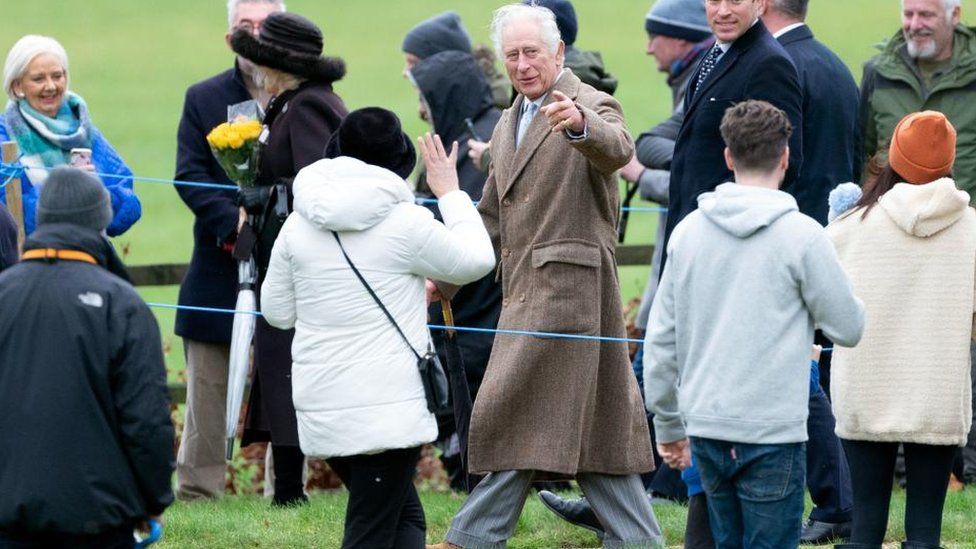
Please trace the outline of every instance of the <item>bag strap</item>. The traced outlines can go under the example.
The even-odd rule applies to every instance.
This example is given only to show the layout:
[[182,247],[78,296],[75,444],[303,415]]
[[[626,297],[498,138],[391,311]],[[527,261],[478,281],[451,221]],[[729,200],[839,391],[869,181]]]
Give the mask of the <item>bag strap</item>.
[[348,255],[336,231],[331,231],[345,259],[357,277],[377,304],[401,337],[419,361],[423,358],[413,347],[409,340],[403,332],[394,318],[356,267]]

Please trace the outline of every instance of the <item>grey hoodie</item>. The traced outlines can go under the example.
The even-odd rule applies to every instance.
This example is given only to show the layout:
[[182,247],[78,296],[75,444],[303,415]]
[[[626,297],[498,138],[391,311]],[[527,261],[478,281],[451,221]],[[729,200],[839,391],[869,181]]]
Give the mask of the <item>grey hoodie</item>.
[[645,344],[645,386],[648,411],[653,412],[658,442],[667,443],[691,436],[745,443],[776,444],[806,441],[809,380],[809,360],[815,327],[840,345],[856,346],[864,326],[863,304],[857,299],[823,228],[813,219],[799,213],[795,199],[786,192],[727,183],[699,197],[698,208],[677,226],[668,246],[668,260],[651,313]]

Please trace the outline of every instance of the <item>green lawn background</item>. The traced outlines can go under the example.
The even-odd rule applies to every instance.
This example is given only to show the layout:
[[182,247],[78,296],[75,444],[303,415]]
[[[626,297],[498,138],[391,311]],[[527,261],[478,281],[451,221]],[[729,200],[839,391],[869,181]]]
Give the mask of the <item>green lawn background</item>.
[[[162,3],[139,0],[94,0],[80,3],[49,0],[8,1],[0,9],[0,48],[4,53],[23,33],[54,35],[67,49],[70,59],[71,88],[87,99],[94,121],[140,177],[172,178],[174,172],[175,138],[185,87],[229,67],[233,59],[222,38],[227,25],[224,0],[170,0]],[[416,116],[416,93],[402,76],[401,40],[406,31],[422,19],[451,8],[459,12],[475,41],[487,43],[491,10],[501,4],[482,0],[393,0],[329,1],[289,0],[288,10],[308,16],[324,30],[326,54],[344,57],[349,73],[335,88],[351,109],[371,105],[388,107],[400,115],[409,134],[418,136],[426,127]],[[577,47],[602,51],[607,66],[621,81],[616,97],[622,102],[631,130],[637,133],[669,114],[670,91],[645,52],[644,16],[651,2],[644,0],[576,0],[580,28]],[[859,79],[861,66],[875,51],[874,46],[899,29],[899,0],[812,0],[809,22],[819,38],[838,53]],[[143,217],[132,229],[114,241],[130,264],[188,262],[192,243],[192,216],[170,186],[138,181],[136,189],[143,203]],[[183,370],[181,343],[172,333],[173,311],[155,308],[166,345],[168,366],[173,373]],[[628,243],[653,242],[657,214],[634,212],[629,225]],[[625,299],[640,295],[648,270],[645,266],[621,268],[621,283]],[[140,289],[148,301],[175,303],[177,287]],[[976,0],[963,0],[964,10],[973,9]]]

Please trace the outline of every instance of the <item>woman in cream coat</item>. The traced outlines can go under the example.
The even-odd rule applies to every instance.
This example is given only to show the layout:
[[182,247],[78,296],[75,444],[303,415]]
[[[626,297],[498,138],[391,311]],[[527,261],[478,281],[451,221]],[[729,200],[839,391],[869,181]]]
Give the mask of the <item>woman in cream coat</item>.
[[337,232],[348,255],[403,330],[415,350],[422,355],[427,346],[425,281],[428,277],[460,285],[481,278],[496,265],[489,237],[469,196],[459,189],[455,166],[456,146],[448,156],[438,140],[427,135],[421,142],[431,188],[438,197],[444,223],[438,223],[427,209],[417,206],[404,178],[412,171],[416,156],[395,115],[383,109],[366,107],[347,116],[328,145],[327,158],[300,170],[294,182],[295,214],[289,217],[276,241],[261,296],[262,312],[270,324],[283,329],[294,328],[292,384],[301,449],[306,455],[326,458],[350,491],[343,547],[423,548],[425,537],[424,515],[412,481],[421,445],[436,439],[437,425],[427,406],[416,357],[347,264],[332,232]]
[[976,214],[970,206],[970,195],[958,189],[950,177],[955,153],[956,131],[942,114],[930,111],[908,115],[897,127],[891,141],[889,165],[873,185],[868,185],[854,207],[827,228],[857,294],[865,303],[866,329],[857,348],[835,347],[831,386],[837,433],[843,442],[850,466],[854,496],[852,536],[848,547],[880,549],[887,525],[893,473],[898,444],[904,443],[908,489],[905,523],[907,539],[903,547],[934,548],[939,546],[942,513],[948,479],[956,448],[965,444],[971,421],[970,342],[973,332],[976,267]]

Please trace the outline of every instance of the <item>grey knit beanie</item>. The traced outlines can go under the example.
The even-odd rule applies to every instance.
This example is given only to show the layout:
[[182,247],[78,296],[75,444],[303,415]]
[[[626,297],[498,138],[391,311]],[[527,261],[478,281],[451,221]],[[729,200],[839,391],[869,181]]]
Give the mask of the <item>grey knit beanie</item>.
[[36,210],[36,220],[38,225],[46,223],[70,223],[100,231],[109,226],[113,216],[109,193],[100,180],[80,169],[69,167],[60,167],[52,170],[42,187]]
[[707,22],[703,0],[657,0],[650,9],[645,19],[645,29],[648,34],[665,36],[682,39],[692,42],[700,42],[709,38],[713,33]]

